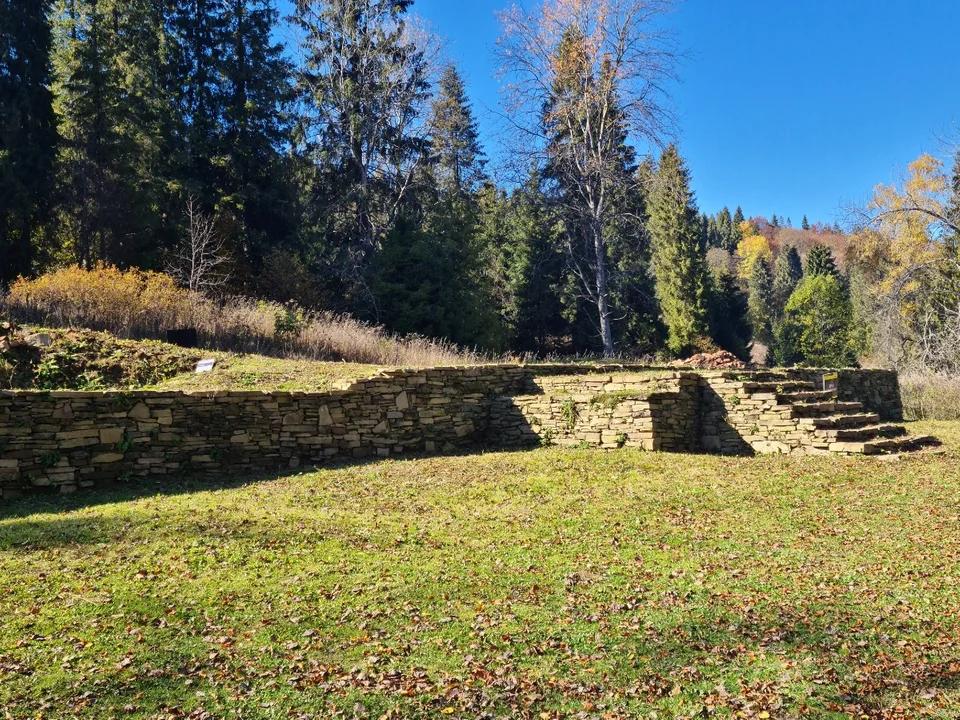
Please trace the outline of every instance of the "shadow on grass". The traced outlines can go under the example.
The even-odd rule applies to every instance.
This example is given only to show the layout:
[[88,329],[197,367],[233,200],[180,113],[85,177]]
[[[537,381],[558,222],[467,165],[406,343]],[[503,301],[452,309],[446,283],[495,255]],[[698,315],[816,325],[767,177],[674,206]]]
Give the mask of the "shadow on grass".
[[[366,466],[386,462],[412,462],[438,458],[435,454],[409,453],[385,458],[339,459],[328,463],[272,472],[264,472],[234,476],[218,475],[205,476],[189,475],[179,478],[134,478],[124,483],[102,484],[67,495],[48,493],[33,494],[0,506],[0,521],[26,518],[40,514],[61,514],[98,506],[122,503],[159,495],[165,497],[223,490],[239,489],[250,485],[317,472],[330,471]],[[526,453],[538,446],[504,448],[480,446],[442,454],[444,458],[467,457],[490,453]]]

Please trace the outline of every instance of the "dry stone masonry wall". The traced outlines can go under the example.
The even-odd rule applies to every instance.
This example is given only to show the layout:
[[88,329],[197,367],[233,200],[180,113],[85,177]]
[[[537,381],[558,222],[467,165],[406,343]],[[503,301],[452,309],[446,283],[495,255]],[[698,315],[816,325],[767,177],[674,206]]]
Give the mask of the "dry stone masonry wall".
[[[769,398],[750,390],[750,375],[653,370],[639,366],[499,365],[386,371],[328,393],[250,392],[0,392],[0,497],[7,500],[38,489],[67,492],[133,477],[255,473],[350,458],[383,457],[410,452],[450,452],[480,443],[503,447],[528,443],[644,448],[649,450],[743,452],[808,450],[815,446],[810,430],[774,392]],[[840,395],[862,393],[868,402],[894,420],[902,414],[895,374],[870,371],[841,372]]]
[[611,449],[622,447],[640,447],[648,450],[691,451],[697,449],[696,408],[699,379],[695,373],[633,373],[535,377],[532,381],[535,394],[497,398],[494,402],[488,433],[490,442],[511,445],[535,442],[568,446],[587,445]]

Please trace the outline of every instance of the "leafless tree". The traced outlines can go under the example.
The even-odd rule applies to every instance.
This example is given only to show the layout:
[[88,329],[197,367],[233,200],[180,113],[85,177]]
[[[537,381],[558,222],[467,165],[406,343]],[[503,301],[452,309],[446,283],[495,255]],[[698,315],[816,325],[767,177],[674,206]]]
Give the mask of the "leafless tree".
[[664,15],[672,9],[672,0],[540,0],[530,8],[515,6],[499,15],[504,33],[496,46],[504,87],[506,113],[521,139],[521,154],[548,168],[562,188],[561,199],[566,220],[568,260],[585,298],[596,306],[605,355],[614,354],[609,297],[607,258],[608,235],[620,217],[614,198],[617,193],[637,191],[623,184],[638,181],[623,174],[623,144],[628,135],[636,141],[660,141],[675,124],[669,105],[667,88],[681,57],[671,32],[660,27]]
[[182,285],[192,291],[203,293],[209,293],[221,289],[229,279],[229,266],[231,259],[226,238],[219,228],[219,216],[205,213],[200,210],[195,198],[191,195],[186,202],[186,213],[188,221],[188,233],[181,242],[173,251],[168,259],[168,272]]

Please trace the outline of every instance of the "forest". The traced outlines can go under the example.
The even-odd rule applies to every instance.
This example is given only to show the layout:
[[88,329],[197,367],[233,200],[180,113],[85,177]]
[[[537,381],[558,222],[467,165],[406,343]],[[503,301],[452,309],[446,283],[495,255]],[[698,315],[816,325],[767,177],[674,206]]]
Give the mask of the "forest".
[[845,226],[780,217],[751,217],[740,208],[699,209],[691,175],[676,141],[666,90],[682,54],[672,34],[660,28],[670,0],[549,0],[543,13],[516,8],[501,13],[502,36],[493,58],[506,80],[503,108],[512,136],[504,167],[493,167],[481,144],[475,113],[462,74],[415,15],[412,0],[296,0],[288,17],[270,0],[15,0],[0,4],[0,283],[16,299],[38,291],[37,279],[56,274],[83,285],[83,272],[154,271],[222,308],[242,298],[283,304],[291,313],[320,312],[485,352],[536,356],[679,357],[720,348],[763,364],[841,366],[871,363],[940,374],[960,371],[960,158],[919,157],[891,186],[878,185],[870,203],[847,209]]

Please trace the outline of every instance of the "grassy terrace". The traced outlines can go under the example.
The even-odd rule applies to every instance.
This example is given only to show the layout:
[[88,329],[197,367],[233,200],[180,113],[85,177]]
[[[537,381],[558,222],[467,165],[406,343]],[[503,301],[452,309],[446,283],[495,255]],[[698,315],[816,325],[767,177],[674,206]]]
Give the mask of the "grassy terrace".
[[927,424],[914,430],[934,433],[945,441],[945,451],[894,461],[830,458],[729,458],[559,449],[360,464],[256,481],[150,483],[92,495],[17,503],[0,510],[0,717],[71,717],[532,717],[956,718],[960,711],[960,424]]

